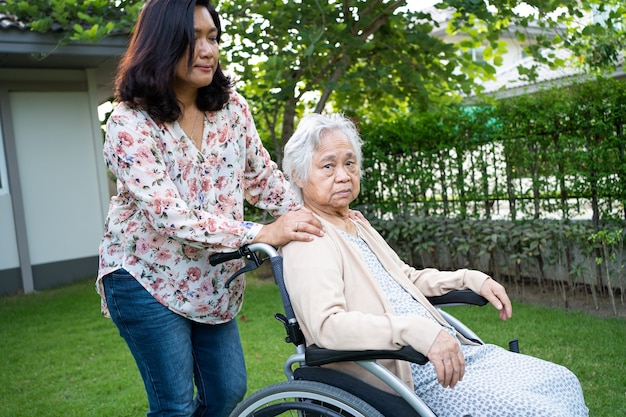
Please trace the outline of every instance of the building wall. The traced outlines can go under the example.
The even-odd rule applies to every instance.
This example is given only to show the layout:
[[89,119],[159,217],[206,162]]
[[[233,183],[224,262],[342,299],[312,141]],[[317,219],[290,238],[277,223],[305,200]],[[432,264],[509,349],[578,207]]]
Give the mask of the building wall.
[[6,167],[6,159],[4,154],[4,150],[2,134],[2,126],[0,122],[0,271],[15,269],[19,268],[19,260],[17,251],[13,213],[11,197],[9,193],[8,178]]
[[[19,262],[16,241],[13,212],[10,195],[8,192],[0,194],[0,294],[3,294],[2,289],[5,288],[14,292],[21,288],[19,269]],[[0,163],[5,162],[0,159]]]
[[[28,289],[28,283],[24,284],[25,275],[32,274],[32,290],[43,290],[57,285],[95,276],[97,269],[97,257],[107,203],[106,175],[102,161],[102,139],[97,112],[97,101],[90,87],[89,71],[72,71],[65,73],[61,83],[42,83],[37,89],[37,83],[5,82],[5,99],[1,102],[11,110],[0,113],[5,117],[10,113],[10,131],[4,130],[5,149],[10,149],[6,142],[13,141],[13,151],[7,152],[6,159],[15,158],[13,173],[9,162],[8,177],[19,178],[19,196],[12,181],[9,193],[0,196],[0,295]],[[39,72],[39,82],[45,78],[46,71]]]
[[[94,255],[102,232],[99,198],[97,186],[98,177],[94,169],[94,159],[95,153],[93,141],[84,134],[90,132],[90,117],[88,97],[84,92],[21,92],[11,93],[18,158],[32,263],[40,264]],[[38,123],[32,123],[35,117]]]

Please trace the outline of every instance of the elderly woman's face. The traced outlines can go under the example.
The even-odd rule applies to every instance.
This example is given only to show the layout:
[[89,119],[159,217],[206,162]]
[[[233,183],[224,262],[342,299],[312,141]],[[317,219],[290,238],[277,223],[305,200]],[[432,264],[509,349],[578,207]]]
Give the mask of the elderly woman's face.
[[314,153],[309,171],[307,182],[301,185],[304,204],[330,214],[344,214],[349,208],[349,204],[356,199],[360,190],[360,171],[355,151],[349,141],[341,132],[327,132],[321,139],[319,149]]

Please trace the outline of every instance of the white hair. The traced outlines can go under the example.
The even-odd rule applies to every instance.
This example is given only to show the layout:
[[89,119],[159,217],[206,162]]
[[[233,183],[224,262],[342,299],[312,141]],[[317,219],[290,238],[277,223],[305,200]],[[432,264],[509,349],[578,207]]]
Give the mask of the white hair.
[[302,184],[306,182],[314,153],[318,150],[321,140],[327,132],[339,132],[346,137],[354,149],[359,169],[361,168],[362,156],[361,146],[363,142],[353,122],[341,114],[331,114],[327,116],[315,113],[304,117],[299,123],[296,130],[285,146],[282,165],[284,173],[289,180],[295,192],[301,197],[301,188],[296,184],[296,180]]

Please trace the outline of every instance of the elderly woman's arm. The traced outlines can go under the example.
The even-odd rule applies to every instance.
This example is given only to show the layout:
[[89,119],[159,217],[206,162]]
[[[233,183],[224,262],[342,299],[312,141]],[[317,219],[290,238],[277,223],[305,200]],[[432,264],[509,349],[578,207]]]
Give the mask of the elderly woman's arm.
[[429,296],[435,296],[442,295],[454,290],[469,289],[479,294],[482,286],[490,277],[482,272],[476,270],[460,269],[453,271],[441,271],[433,268],[429,268],[418,270],[404,263],[405,274],[424,295]]
[[368,238],[376,242],[385,253],[389,262],[400,268],[405,276],[426,296],[437,296],[445,294],[453,290],[464,289],[470,289],[478,294],[482,286],[489,276],[479,271],[474,270],[462,269],[454,271],[442,271],[432,268],[427,268],[419,270],[404,262],[379,233],[374,228],[367,224],[361,222],[360,226],[368,232]]
[[454,271],[441,271],[434,269],[417,270],[405,264],[406,275],[411,279],[421,292],[427,296],[442,295],[450,291],[461,289],[469,289],[479,294],[489,301],[499,312],[500,318],[504,321],[512,316],[512,308],[510,300],[503,286],[492,279],[487,275],[479,271],[466,269],[461,269]]
[[427,296],[431,296],[442,295],[450,291],[462,289],[469,289],[484,297],[494,307],[499,311],[499,315],[502,320],[510,318],[512,314],[512,305],[504,287],[491,278],[487,275],[477,270],[461,269],[454,271],[440,271],[436,269],[428,269],[418,270],[408,265],[404,264],[405,273],[423,294]]
[[442,295],[454,290],[469,289],[483,296],[499,311],[501,319],[505,320],[511,317],[512,311],[511,303],[503,286],[498,283],[485,274],[477,270],[461,269],[454,271],[441,271],[431,268],[418,270],[405,263],[386,242],[379,233],[368,225],[362,225],[371,232],[370,238],[374,240],[384,248],[392,263],[399,267],[404,275],[426,296],[435,296]]

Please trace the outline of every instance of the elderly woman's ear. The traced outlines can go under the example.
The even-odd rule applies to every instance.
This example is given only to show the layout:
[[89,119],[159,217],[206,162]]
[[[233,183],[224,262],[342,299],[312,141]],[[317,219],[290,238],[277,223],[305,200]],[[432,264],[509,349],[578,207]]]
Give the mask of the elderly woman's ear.
[[301,180],[292,173],[291,176],[293,182],[301,189],[303,188],[304,184]]

